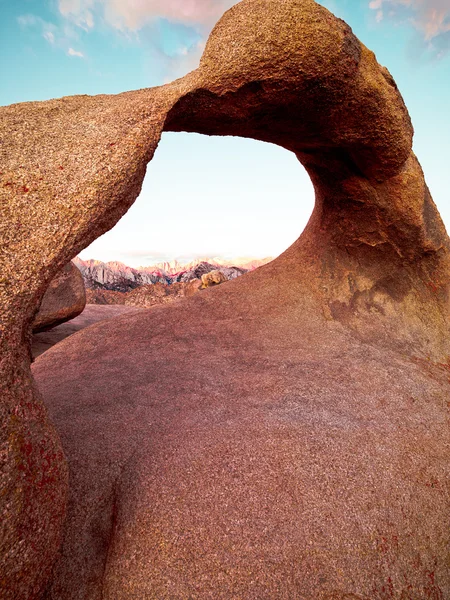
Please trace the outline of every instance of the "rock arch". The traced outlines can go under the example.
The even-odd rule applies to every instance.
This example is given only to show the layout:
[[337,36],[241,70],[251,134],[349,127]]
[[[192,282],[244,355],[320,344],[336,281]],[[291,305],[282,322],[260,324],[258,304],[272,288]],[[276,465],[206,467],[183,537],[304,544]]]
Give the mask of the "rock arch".
[[[360,468],[368,484],[371,465],[379,478],[386,467],[390,474],[373,488],[382,496],[372,504],[360,485],[353,486],[347,505],[338,503],[334,517],[348,527],[328,548],[321,547],[320,532],[304,512],[297,534],[293,525],[293,506],[281,490],[281,509],[269,518],[277,547],[253,548],[264,558],[281,551],[270,581],[262,580],[260,589],[287,598],[300,589],[305,597],[340,598],[352,593],[381,599],[390,584],[397,594],[446,594],[450,585],[444,566],[446,541],[442,513],[449,504],[441,479],[445,469],[445,451],[436,444],[446,436],[441,419],[447,392],[449,241],[411,148],[412,129],[404,103],[388,71],[378,65],[373,54],[356,39],[348,26],[312,0],[245,0],[225,13],[210,37],[198,70],[167,86],[112,96],[76,96],[45,102],[14,105],[0,109],[2,137],[0,187],[2,213],[1,312],[2,452],[5,457],[1,486],[3,597],[38,599],[49,576],[58,548],[65,515],[67,471],[59,439],[49,420],[32,377],[27,344],[34,315],[51,277],[83,248],[114,225],[139,194],[146,168],[164,130],[247,136],[276,143],[295,152],[310,174],[316,190],[316,207],[306,231],[279,259],[252,277],[189,302],[176,312],[194,332],[189,311],[201,309],[211,318],[202,325],[229,319],[230,345],[239,340],[252,360],[276,364],[270,381],[256,368],[267,399],[261,423],[270,413],[270,401],[278,385],[286,400],[283,410],[288,410],[300,388],[291,391],[280,371],[296,365],[295,377],[308,366],[296,364],[300,332],[315,337],[314,347],[330,387],[315,409],[307,398],[302,409],[307,423],[325,422],[331,433],[337,422],[361,443],[361,463],[354,462],[355,447],[341,438],[333,447],[348,462],[325,471],[338,488],[344,477],[362,480],[351,468]],[[247,491],[265,493],[264,510],[277,498],[267,486],[277,483],[274,468],[285,474],[284,485],[300,474],[303,482],[327,490],[326,480],[315,481],[311,461],[323,455],[311,451],[312,446],[299,446],[294,436],[281,433],[287,418],[279,409],[265,442],[262,429],[256,429],[251,409],[232,429],[221,429],[220,436],[242,450],[244,471],[252,482],[251,439],[262,457],[262,483]],[[381,383],[376,388],[395,427],[401,427],[395,401],[404,409],[408,400],[394,384],[395,377],[434,407],[417,413],[422,426],[409,417],[401,435],[393,434],[380,411],[370,429],[368,413],[323,415],[327,401],[350,397],[346,410],[376,405],[371,393],[363,391],[340,359],[347,379],[339,382],[339,360],[330,349],[343,344],[363,375],[357,352],[365,349],[371,385],[376,385],[378,363]],[[202,593],[220,594],[224,564],[230,570],[232,589],[250,599],[257,571],[243,572],[250,551],[241,546],[235,562],[221,561],[213,575],[200,560],[207,583]],[[393,512],[401,525],[390,522],[383,503],[393,492],[394,476],[403,478],[406,508],[402,514],[402,498],[395,498]],[[183,593],[184,573],[175,582],[176,589],[164,588],[164,560],[154,578],[168,598]],[[391,431],[394,441],[370,460],[370,443],[380,442],[380,432]],[[327,521],[326,502],[314,506],[305,501],[315,518],[321,517],[336,537],[340,527]],[[113,574],[103,585],[103,593],[112,594],[117,584],[122,598],[134,597]],[[283,456],[298,455],[297,467],[270,459],[279,438]],[[172,464],[175,489],[180,489],[183,463]],[[268,317],[263,329],[272,347],[254,332],[264,313]],[[164,319],[177,320],[171,309],[155,313],[155,326]],[[421,510],[429,519],[427,536],[419,540]],[[217,493],[233,480],[219,470]],[[261,525],[251,510],[247,516],[253,532]],[[398,371],[392,373],[382,355],[399,362]],[[288,496],[307,494],[304,489],[288,485]],[[357,559],[343,560],[352,542]],[[298,535],[314,540],[311,554]],[[303,563],[305,584],[292,566]],[[366,510],[373,516],[366,528],[360,522]],[[288,336],[288,322],[296,323],[296,336]],[[173,556],[190,564],[185,549]],[[246,342],[246,326],[253,336],[254,348]],[[64,351],[53,359],[62,367]],[[282,343],[277,337],[277,325],[285,334]],[[424,426],[434,433],[434,441],[428,438]],[[130,580],[142,583],[139,571]],[[120,539],[108,555],[120,550]],[[306,386],[316,381],[305,374]],[[224,309],[219,318],[214,305]],[[382,400],[383,390],[393,398]],[[357,504],[358,489],[364,502]],[[141,468],[142,462],[123,477]]]

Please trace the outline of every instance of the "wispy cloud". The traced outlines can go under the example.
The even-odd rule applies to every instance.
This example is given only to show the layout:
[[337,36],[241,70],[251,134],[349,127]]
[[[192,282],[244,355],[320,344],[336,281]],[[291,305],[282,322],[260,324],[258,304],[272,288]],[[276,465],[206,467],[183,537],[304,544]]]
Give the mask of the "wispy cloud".
[[69,18],[83,28],[93,28],[97,13],[110,25],[121,30],[137,31],[147,25],[154,18],[164,18],[174,22],[208,27],[212,26],[225,11],[239,0],[130,0],[126,2],[122,0],[58,0],[59,11],[64,17]]
[[149,68],[155,81],[166,83],[198,67],[207,37],[214,24],[226,10],[239,0],[130,0],[126,2],[122,0],[57,0],[60,16],[69,25],[89,32],[105,26],[130,39],[136,41],[147,48]]
[[70,56],[84,58],[84,54],[81,52],[74,50],[71,46],[66,53]]
[[170,56],[160,53],[160,70],[164,71],[163,82],[167,83],[195,69],[199,66],[200,59],[204,48],[204,42],[198,40],[198,42],[188,47],[182,45],[176,55]]
[[20,15],[17,19],[18,22],[21,27],[26,27],[33,26],[39,23],[39,21],[43,22],[42,19],[31,14],[27,14],[23,15]]
[[64,17],[69,18],[78,26],[86,30],[91,29],[94,25],[94,19],[92,11],[96,0],[58,0],[58,7],[60,12]]
[[150,24],[138,34],[139,42],[144,49],[149,76],[154,81],[160,84],[167,83],[197,68],[204,49],[204,39],[200,32],[186,25],[170,23],[163,18]]
[[52,31],[45,31],[43,34],[44,39],[46,39],[50,44],[54,44],[55,42],[55,37]]
[[65,23],[60,26],[58,26],[53,23],[46,21],[40,17],[32,14],[25,14],[16,18],[21,28],[31,28],[40,32],[43,38],[52,46],[61,50],[70,56],[75,56],[83,58],[86,56],[81,51],[77,51],[72,48],[73,40],[79,40],[78,34],[70,24]]
[[23,14],[25,15],[20,15],[17,19],[19,25],[23,28],[34,28],[40,30],[42,33],[42,35],[49,43],[54,44],[55,42],[55,35],[57,32],[57,27],[52,23],[46,21],[40,17],[32,14]]
[[376,20],[378,23],[382,21],[384,17],[384,16],[382,8],[383,0],[373,0],[369,3],[369,6],[372,10],[376,10]]
[[428,49],[432,51],[437,57],[441,57],[445,54],[450,51],[450,4],[449,0],[370,0],[369,7],[373,10],[377,11],[376,20],[379,22],[385,18],[387,18],[409,22],[414,28],[420,32],[422,39],[426,44]]

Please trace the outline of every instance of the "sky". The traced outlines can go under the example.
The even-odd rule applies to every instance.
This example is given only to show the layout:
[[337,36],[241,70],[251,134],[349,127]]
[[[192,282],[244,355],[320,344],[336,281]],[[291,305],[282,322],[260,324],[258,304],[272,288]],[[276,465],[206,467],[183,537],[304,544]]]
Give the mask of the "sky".
[[[314,193],[308,176],[293,154],[275,145],[233,137],[213,137],[180,133],[165,133],[149,166],[141,194],[129,211],[113,229],[97,240],[80,254],[83,259],[118,260],[136,268],[168,260],[188,261],[201,257],[218,257],[230,259],[243,256],[262,257],[278,255],[299,236],[313,209]],[[196,68],[209,33],[217,20],[235,1],[225,0],[0,0],[0,105],[79,94],[110,94],[164,84]],[[374,51],[379,62],[388,67],[395,79],[408,107],[415,130],[414,149],[423,167],[428,186],[450,232],[450,0],[320,0],[321,4],[346,21],[364,44]]]

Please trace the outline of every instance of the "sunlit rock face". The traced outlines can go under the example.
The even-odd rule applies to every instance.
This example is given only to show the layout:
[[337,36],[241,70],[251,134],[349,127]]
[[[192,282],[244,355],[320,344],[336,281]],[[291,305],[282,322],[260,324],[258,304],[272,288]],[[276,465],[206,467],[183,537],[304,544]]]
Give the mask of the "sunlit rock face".
[[235,266],[231,264],[227,266],[225,261],[220,262],[224,264],[218,264],[217,259],[199,260],[183,265],[175,261],[171,263],[162,263],[155,265],[136,269],[131,268],[120,262],[110,262],[106,263],[95,260],[84,261],[77,257],[74,262],[81,272],[87,289],[96,290],[106,290],[125,293],[144,285],[150,285],[156,283],[167,285],[178,282],[184,283],[196,278],[200,278],[204,274],[213,270],[220,269],[228,280],[239,276],[268,262],[273,259],[251,260],[246,261],[242,264]]
[[68,321],[76,317],[83,312],[86,304],[86,293],[83,278],[80,271],[73,263],[68,263],[56,276],[50,284],[43,298],[37,314],[33,323],[33,333],[40,332]]
[[227,280],[223,272],[219,270],[214,270],[204,275],[203,274],[201,279],[202,283],[202,288],[206,288],[215,286],[225,282]]
[[77,257],[74,262],[81,271],[87,289],[95,289],[106,290],[125,293],[144,285],[148,285],[160,282],[164,284],[170,283],[171,279],[169,275],[159,270],[143,269],[135,269],[116,261],[105,263],[94,260],[83,261]]
[[[449,241],[412,150],[412,129],[407,110],[392,78],[342,21],[311,0],[245,0],[226,13],[211,34],[199,69],[168,86],[113,96],[77,97],[0,108],[2,139],[1,185],[3,239],[10,249],[1,264],[2,336],[2,450],[5,467],[1,475],[2,597],[18,600],[44,597],[54,599],[228,598],[360,600],[443,598],[450,596],[448,515],[449,281]],[[51,279],[74,256],[117,222],[139,193],[146,168],[163,130],[246,136],[278,144],[294,152],[310,174],[316,190],[316,207],[305,232],[283,255],[259,270],[176,303],[95,324],[47,351],[35,362],[31,378],[27,340],[34,314]],[[71,472],[68,488],[62,446]]]

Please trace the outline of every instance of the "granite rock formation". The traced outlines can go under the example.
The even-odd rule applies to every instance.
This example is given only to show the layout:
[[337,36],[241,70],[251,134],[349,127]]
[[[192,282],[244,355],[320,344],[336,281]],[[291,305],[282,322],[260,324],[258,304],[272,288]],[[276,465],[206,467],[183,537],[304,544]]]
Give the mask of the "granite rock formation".
[[218,285],[227,281],[227,279],[224,274],[221,270],[213,270],[201,276],[202,287],[203,289],[217,285]]
[[[4,464],[0,484],[2,598],[37,599],[44,589],[51,599],[238,598],[327,600],[442,599],[450,596],[448,562],[449,466],[448,425],[449,373],[449,240],[412,149],[413,131],[406,107],[392,77],[344,23],[312,0],[245,0],[228,11],[212,31],[198,69],[170,85],[112,96],[80,96],[0,108],[2,232],[1,295],[1,448]],[[275,261],[250,274],[177,303],[94,325],[59,343],[36,360],[31,377],[28,341],[34,316],[51,278],[74,256],[117,222],[136,197],[163,130],[242,136],[278,144],[295,153],[310,175],[316,191],[316,206],[302,237]],[[70,488],[59,435],[71,470]]]
[[95,260],[82,260],[77,256],[73,261],[82,273],[87,289],[102,290],[125,293],[129,292],[141,286],[155,283],[170,284],[178,282],[185,283],[215,269],[220,269],[225,275],[228,280],[233,279],[270,261],[270,259],[255,260],[247,263],[248,267],[242,266],[229,266],[220,263],[215,259],[211,259],[215,262],[201,261],[195,261],[186,265],[182,265],[176,262],[168,263],[135,269],[119,262],[111,262],[105,263]]
[[98,289],[114,291],[125,293],[144,285],[160,282],[166,284],[171,282],[171,277],[165,272],[132,268],[120,262],[112,262],[104,263],[100,261],[93,260],[83,261],[77,257],[74,261],[80,270],[82,274],[87,289]]
[[127,297],[130,292],[121,292],[109,290],[99,289],[87,289],[86,291],[87,303],[94,305],[124,305]]
[[185,297],[185,288],[186,284],[178,283],[174,283],[170,285],[164,285],[160,283],[156,283],[156,284],[143,286],[125,295],[124,304],[131,306],[151,307],[157,305],[164,304]]
[[77,267],[72,263],[68,263],[56,276],[50,284],[43,298],[37,314],[33,323],[33,334],[42,331],[63,323],[76,317],[83,312],[86,304],[86,293],[83,278]]
[[197,279],[193,279],[186,282],[177,282],[170,285],[166,285],[159,283],[141,286],[129,292],[121,292],[99,289],[88,289],[86,293],[87,295],[88,303],[100,305],[116,305],[139,306],[149,308],[155,305],[162,304],[186,297],[191,296],[200,289],[201,281]]
[[184,296],[186,297],[190,297],[192,296],[199,291],[200,291],[201,287],[202,284],[201,279],[195,278],[190,280],[186,283],[184,285]]
[[[202,279],[203,276],[218,269],[217,265],[202,261],[190,269],[181,274],[177,277],[177,281],[184,282],[188,282],[194,279]],[[224,272],[224,276],[226,272],[226,279],[229,280],[233,279],[241,275],[245,274],[246,270],[236,267],[220,267],[220,270]]]

